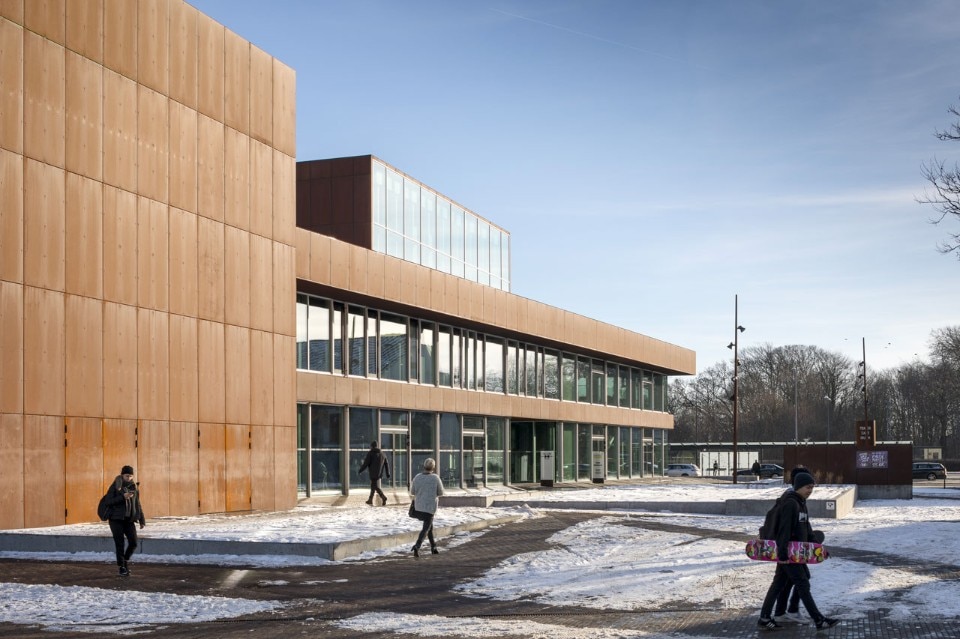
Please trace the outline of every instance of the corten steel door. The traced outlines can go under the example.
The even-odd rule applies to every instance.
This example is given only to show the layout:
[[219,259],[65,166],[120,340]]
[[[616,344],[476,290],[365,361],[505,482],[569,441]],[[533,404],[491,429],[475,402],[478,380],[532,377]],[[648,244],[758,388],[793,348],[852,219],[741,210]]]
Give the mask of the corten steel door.
[[95,521],[97,504],[109,480],[105,475],[102,465],[102,427],[100,418],[65,418],[65,504],[66,524]]
[[250,479],[251,459],[251,440],[250,427],[246,425],[228,424],[225,428],[226,437],[225,446],[226,508],[228,512],[249,510],[251,502],[251,483]]
[[203,479],[198,485],[199,505],[200,513],[222,512],[226,511],[225,488],[226,460],[225,455],[225,428],[223,424],[210,424],[202,423],[199,427],[199,467],[203,469]]

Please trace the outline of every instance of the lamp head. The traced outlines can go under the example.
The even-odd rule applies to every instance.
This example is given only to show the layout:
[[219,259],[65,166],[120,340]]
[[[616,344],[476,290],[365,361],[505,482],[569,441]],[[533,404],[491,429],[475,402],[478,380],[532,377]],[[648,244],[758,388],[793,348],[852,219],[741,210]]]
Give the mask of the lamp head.
[[727,347],[729,349],[733,349],[735,345],[734,342],[730,342]]
[[741,333],[745,331],[746,329],[742,325],[738,325],[737,328]]

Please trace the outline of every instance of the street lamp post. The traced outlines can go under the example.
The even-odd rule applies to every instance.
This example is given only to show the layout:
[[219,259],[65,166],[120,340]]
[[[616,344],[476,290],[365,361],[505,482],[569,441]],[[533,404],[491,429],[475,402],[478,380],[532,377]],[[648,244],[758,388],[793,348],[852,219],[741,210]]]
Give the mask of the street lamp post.
[[733,394],[730,399],[733,403],[733,461],[732,465],[733,479],[733,483],[737,484],[738,456],[738,426],[739,416],[738,371],[739,367],[738,350],[738,335],[746,329],[738,323],[738,296],[735,294],[735,319],[734,340],[727,347],[733,349],[734,357]]
[[829,401],[828,408],[827,433],[827,442],[831,441],[831,423],[833,407],[833,399],[828,395],[824,395],[823,399]]

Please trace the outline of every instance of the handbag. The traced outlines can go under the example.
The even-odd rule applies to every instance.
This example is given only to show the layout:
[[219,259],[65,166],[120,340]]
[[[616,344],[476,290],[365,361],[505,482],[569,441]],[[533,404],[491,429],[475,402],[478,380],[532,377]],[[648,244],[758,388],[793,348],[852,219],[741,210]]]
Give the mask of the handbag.
[[410,506],[408,511],[408,515],[409,517],[417,519],[417,512],[415,508],[415,501],[411,501]]

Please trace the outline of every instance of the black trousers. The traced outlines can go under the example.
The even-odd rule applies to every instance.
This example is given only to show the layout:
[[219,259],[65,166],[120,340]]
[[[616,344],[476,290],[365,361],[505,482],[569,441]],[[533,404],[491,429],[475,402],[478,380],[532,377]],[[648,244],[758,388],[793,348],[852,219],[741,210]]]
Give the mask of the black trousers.
[[[130,520],[110,519],[109,522],[110,529],[114,540],[116,552],[117,566],[123,566],[129,560],[137,547],[138,543],[136,526],[136,522]],[[124,551],[125,541],[128,543]]]
[[372,501],[375,494],[378,494],[382,500],[386,501],[386,497],[380,487],[380,481],[382,481],[379,478],[375,479],[371,479],[370,495],[369,496],[368,501]]
[[817,607],[810,590],[809,572],[807,566],[802,564],[796,564],[778,563],[770,586],[763,602],[760,615],[762,619],[770,619],[775,604],[782,591],[792,584],[795,592],[803,603],[808,613],[815,623],[822,620],[823,616]]
[[415,547],[419,549],[421,546],[425,536],[426,536],[430,544],[431,548],[435,548],[436,544],[433,531],[433,523],[434,515],[429,513],[425,513],[418,511],[418,516],[423,522],[421,531],[415,544]]

